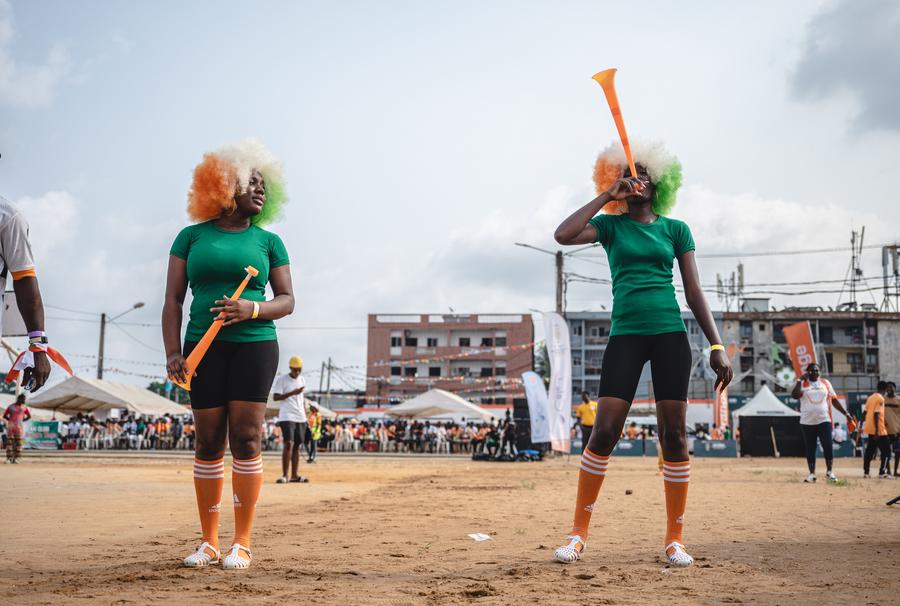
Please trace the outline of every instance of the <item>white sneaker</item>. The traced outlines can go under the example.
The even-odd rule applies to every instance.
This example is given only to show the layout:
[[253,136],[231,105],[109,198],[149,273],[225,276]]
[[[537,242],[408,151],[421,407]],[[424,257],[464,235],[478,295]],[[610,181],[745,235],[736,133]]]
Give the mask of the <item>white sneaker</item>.
[[182,564],[186,567],[196,568],[219,564],[220,552],[207,542],[202,542],[195,552],[184,559]]
[[[241,545],[236,543],[232,547],[229,553],[222,560],[222,565],[223,569],[244,569],[249,568],[252,557],[252,553],[250,549]],[[247,556],[246,558],[241,555],[241,551],[245,552]]]
[[878,478],[884,480],[891,480],[894,478],[889,474],[879,474]]
[[836,482],[839,480],[838,479],[835,474],[831,471],[827,471],[826,474],[827,480],[830,482]]
[[810,473],[804,481],[806,483],[815,483],[817,479],[815,475],[815,474]]
[[[692,557],[686,552],[684,546],[681,544],[676,542],[672,542],[665,548],[665,557],[669,564],[676,567],[687,567],[692,565],[694,561]],[[669,549],[672,549],[672,554],[668,553]]]
[[[570,564],[576,562],[581,558],[581,554],[586,550],[586,542],[578,535],[568,536],[569,543],[556,549],[554,555],[555,559],[559,562],[566,564]],[[577,549],[580,543],[582,549]]]

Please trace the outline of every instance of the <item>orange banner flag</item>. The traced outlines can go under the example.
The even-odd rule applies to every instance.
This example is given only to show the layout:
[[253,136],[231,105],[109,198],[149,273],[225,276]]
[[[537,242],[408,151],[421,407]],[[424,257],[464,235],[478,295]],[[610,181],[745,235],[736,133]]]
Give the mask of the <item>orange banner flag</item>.
[[785,327],[783,330],[789,350],[790,357],[795,374],[798,378],[804,373],[806,368],[809,364],[817,362],[813,338],[810,325],[808,321],[804,321]]

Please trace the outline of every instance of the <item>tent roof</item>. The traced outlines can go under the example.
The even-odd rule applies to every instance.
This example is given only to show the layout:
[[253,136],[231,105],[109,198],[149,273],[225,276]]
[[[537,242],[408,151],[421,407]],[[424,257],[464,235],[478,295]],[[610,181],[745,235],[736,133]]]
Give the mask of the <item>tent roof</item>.
[[59,410],[69,413],[88,412],[118,408],[126,409],[135,414],[155,416],[189,414],[190,410],[142,387],[134,385],[117,383],[105,380],[75,376],[64,381],[35,396],[29,401],[29,405],[44,409]]
[[454,414],[469,417],[476,417],[485,420],[496,418],[492,413],[474,404],[467,401],[455,394],[439,389],[432,389],[386,411],[385,415],[404,418],[428,418],[445,415]]
[[734,412],[734,417],[749,416],[769,416],[792,417],[800,416],[800,413],[786,405],[774,395],[767,385],[763,385],[757,394],[746,404]]

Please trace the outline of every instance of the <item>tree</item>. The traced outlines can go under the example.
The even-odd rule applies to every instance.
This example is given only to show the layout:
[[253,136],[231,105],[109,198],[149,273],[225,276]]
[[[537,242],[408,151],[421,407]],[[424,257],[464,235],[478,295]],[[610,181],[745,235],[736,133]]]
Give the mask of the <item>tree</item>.
[[[153,381],[148,385],[147,389],[161,396],[171,400],[179,404],[187,404],[190,400],[189,392],[188,392],[179,386],[167,381]],[[166,388],[167,384],[171,386],[168,392],[167,392]]]

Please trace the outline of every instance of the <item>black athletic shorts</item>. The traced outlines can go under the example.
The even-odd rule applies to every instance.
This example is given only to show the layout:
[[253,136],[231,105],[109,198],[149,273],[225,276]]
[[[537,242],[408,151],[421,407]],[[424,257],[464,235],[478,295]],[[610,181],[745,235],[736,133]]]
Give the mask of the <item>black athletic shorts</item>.
[[277,423],[282,432],[282,437],[285,442],[291,442],[298,445],[304,445],[307,431],[307,423],[303,422],[281,421]]
[[[192,409],[201,409],[221,407],[232,401],[267,402],[277,369],[279,360],[279,348],[276,340],[243,343],[222,341],[213,341],[209,349],[201,361],[192,380],[190,396]],[[189,341],[184,345],[184,357],[188,356],[197,343]]]
[[632,403],[645,362],[650,361],[655,400],[686,401],[692,364],[692,352],[685,332],[674,332],[655,335],[613,335],[610,339],[602,360],[599,397],[614,397]]
[[900,455],[900,435],[894,435],[889,437],[890,442],[891,441],[893,453]]

